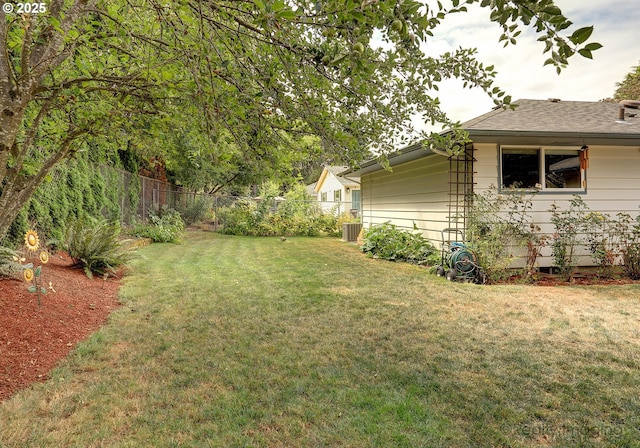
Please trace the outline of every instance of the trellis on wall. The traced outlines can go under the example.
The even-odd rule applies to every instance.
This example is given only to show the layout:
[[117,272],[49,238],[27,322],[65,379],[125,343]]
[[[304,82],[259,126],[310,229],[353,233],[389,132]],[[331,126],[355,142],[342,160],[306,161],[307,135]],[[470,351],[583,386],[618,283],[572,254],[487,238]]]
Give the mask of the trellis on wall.
[[464,235],[466,228],[468,213],[472,205],[474,186],[474,163],[475,161],[473,145],[467,145],[464,152],[456,156],[449,157],[449,174],[448,215],[449,227],[453,233]]

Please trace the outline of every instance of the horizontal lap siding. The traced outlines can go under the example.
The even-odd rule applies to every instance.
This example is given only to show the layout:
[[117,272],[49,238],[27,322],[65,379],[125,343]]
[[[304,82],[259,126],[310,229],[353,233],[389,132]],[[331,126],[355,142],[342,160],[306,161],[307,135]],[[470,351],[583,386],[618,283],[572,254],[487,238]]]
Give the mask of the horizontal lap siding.
[[[589,149],[589,166],[586,173],[587,183],[587,194],[579,194],[591,210],[614,216],[619,213],[626,213],[636,216],[640,211],[640,147],[614,147],[596,146]],[[475,154],[477,161],[474,167],[477,173],[475,177],[475,192],[480,193],[499,183],[498,174],[498,145],[477,145]],[[533,197],[533,208],[530,213],[535,221],[541,228],[541,233],[552,234],[554,230],[549,209],[555,203],[563,210],[567,210],[573,195],[564,193],[557,194],[542,192]],[[540,265],[546,267],[553,265],[550,247],[544,247]],[[592,261],[586,253],[580,261],[584,265],[592,265]]]
[[392,172],[384,171],[377,172],[362,176],[361,181],[361,187],[363,199],[363,223],[366,228],[389,221],[401,228],[413,230],[415,224],[425,237],[435,242],[439,242],[441,238],[440,230],[448,225],[448,161],[444,156],[432,155],[419,160],[394,167]]

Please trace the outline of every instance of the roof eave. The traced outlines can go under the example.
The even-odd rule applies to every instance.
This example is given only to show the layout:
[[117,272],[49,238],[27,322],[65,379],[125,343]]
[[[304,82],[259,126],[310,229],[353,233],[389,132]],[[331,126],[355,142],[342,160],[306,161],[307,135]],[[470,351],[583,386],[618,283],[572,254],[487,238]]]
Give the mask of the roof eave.
[[586,144],[591,145],[605,145],[613,143],[623,146],[640,146],[640,134],[600,133],[568,132],[503,131],[489,130],[478,130],[468,129],[469,137],[474,143],[522,144],[562,144],[569,145],[573,144],[580,145]]
[[[415,144],[404,148],[397,152],[388,156],[389,166],[393,167],[403,163],[419,159],[428,155],[435,154],[430,148],[426,148],[420,144]],[[378,162],[377,159],[372,159],[361,164],[359,169],[355,169],[347,172],[341,173],[343,175],[348,174],[360,177],[363,175],[378,171],[384,170],[386,168]]]

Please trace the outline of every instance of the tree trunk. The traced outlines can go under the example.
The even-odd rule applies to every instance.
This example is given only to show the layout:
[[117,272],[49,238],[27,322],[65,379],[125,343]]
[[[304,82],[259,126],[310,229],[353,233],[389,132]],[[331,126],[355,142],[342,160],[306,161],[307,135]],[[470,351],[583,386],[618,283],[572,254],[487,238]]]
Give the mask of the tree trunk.
[[0,203],[0,208],[2,209],[2,213],[0,215],[0,241],[5,237],[11,225],[16,218],[22,208],[24,204],[17,201],[12,201],[7,204]]

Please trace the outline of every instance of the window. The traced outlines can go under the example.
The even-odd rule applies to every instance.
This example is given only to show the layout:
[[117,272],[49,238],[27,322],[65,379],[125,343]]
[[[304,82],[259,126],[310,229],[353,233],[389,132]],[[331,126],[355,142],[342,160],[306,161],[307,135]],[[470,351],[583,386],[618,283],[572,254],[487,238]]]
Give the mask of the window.
[[321,200],[322,202],[326,202],[327,200],[327,192],[321,192]]
[[334,202],[341,202],[342,198],[341,193],[343,192],[340,190],[334,190]]
[[580,151],[559,151],[547,150],[544,152],[545,162],[545,188],[582,188],[582,173],[580,155]]
[[516,188],[550,190],[563,189],[580,190],[584,188],[584,166],[582,154],[580,150],[549,148],[501,148],[501,182],[502,188]]
[[361,206],[360,207],[361,201],[361,194],[360,190],[352,190],[352,203],[351,208],[356,210],[360,210]]

